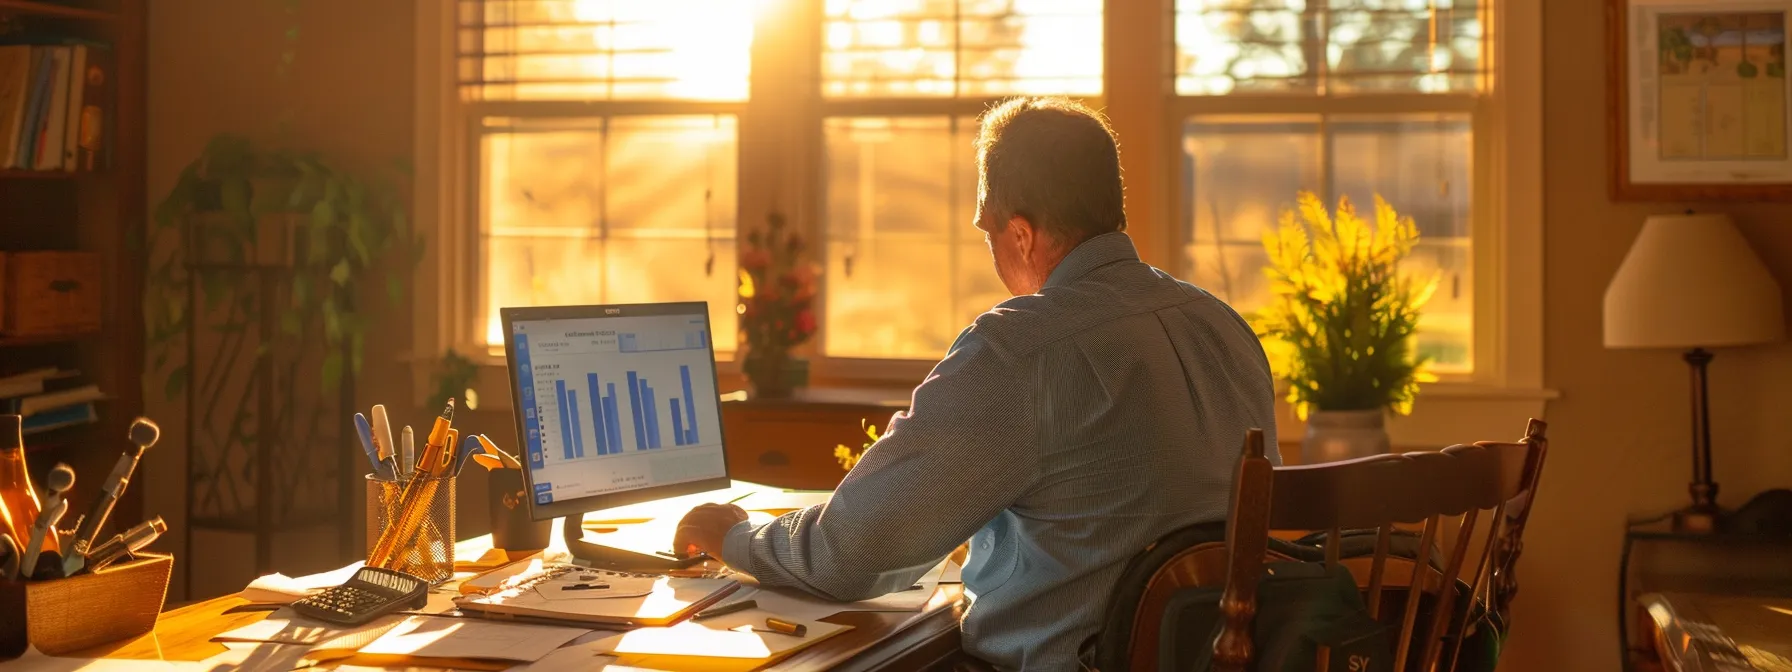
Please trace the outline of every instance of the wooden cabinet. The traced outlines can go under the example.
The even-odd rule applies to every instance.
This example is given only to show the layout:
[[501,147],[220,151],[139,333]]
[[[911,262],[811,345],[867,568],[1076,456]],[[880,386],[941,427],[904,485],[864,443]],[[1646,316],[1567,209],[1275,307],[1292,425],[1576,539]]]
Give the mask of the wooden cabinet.
[[730,478],[795,489],[833,489],[846,474],[835,456],[835,447],[843,445],[857,451],[868,441],[861,424],[868,423],[884,429],[893,413],[906,409],[909,402],[904,392],[801,389],[792,399],[731,401],[722,403],[722,418],[728,449],[728,463]]

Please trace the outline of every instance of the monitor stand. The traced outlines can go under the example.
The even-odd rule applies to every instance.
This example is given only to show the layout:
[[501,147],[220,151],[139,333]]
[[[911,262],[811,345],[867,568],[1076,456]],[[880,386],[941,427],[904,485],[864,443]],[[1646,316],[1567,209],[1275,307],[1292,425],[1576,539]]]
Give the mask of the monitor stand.
[[563,539],[576,564],[614,571],[641,573],[659,573],[691,567],[710,559],[709,555],[698,555],[682,559],[655,554],[643,553],[584,541],[583,514],[564,516],[562,530]]

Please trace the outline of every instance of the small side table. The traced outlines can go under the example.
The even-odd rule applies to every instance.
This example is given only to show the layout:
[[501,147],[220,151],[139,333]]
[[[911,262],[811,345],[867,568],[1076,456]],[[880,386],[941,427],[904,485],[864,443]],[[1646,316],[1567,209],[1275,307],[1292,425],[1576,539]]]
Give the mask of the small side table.
[[1617,612],[1623,670],[1632,670],[1635,660],[1647,656],[1647,643],[1631,641],[1642,629],[1630,626],[1646,616],[1635,611],[1636,597],[1645,593],[1674,592],[1725,595],[1792,598],[1792,564],[1785,561],[1792,549],[1792,535],[1682,532],[1673,530],[1671,519],[1665,517],[1629,522],[1620,558]]

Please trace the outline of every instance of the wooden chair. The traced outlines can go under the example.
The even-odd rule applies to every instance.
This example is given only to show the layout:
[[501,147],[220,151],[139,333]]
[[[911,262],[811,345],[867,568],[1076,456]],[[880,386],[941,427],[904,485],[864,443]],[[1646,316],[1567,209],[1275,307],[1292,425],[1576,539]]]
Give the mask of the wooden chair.
[[[1220,607],[1225,622],[1214,645],[1215,669],[1245,671],[1253,658],[1252,627],[1262,563],[1291,555],[1270,552],[1272,530],[1324,530],[1323,563],[1338,566],[1343,530],[1374,529],[1377,543],[1365,577],[1358,575],[1370,615],[1397,629],[1392,640],[1395,671],[1455,670],[1460,649],[1452,646],[1446,659],[1444,641],[1462,642],[1469,623],[1468,612],[1478,601],[1503,614],[1517,590],[1513,571],[1522,546],[1520,542],[1547,451],[1544,422],[1531,420],[1521,441],[1511,443],[1489,442],[1452,446],[1441,451],[1386,455],[1328,464],[1273,468],[1265,457],[1261,430],[1251,430],[1234,487],[1232,511],[1227,524],[1227,564]],[[1398,524],[1424,523],[1415,557],[1429,559],[1430,550],[1452,520],[1461,520],[1438,571],[1425,561],[1390,562],[1390,543]],[[1403,606],[1384,598],[1396,584],[1387,574],[1391,563],[1407,566]],[[1464,579],[1470,598],[1457,605],[1458,583],[1476,537],[1482,537],[1471,578]],[[1490,511],[1485,534],[1476,534],[1483,511]],[[1328,652],[1321,651],[1315,668],[1323,671]],[[1430,595],[1430,609],[1421,609],[1421,595]]]

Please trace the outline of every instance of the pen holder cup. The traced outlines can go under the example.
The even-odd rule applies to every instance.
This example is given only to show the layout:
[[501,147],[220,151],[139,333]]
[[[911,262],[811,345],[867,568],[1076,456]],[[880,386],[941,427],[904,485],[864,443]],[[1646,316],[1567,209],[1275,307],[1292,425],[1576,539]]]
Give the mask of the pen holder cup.
[[165,599],[173,562],[173,556],[139,552],[133,560],[117,562],[97,572],[44,581],[0,581],[0,661],[22,655],[28,645],[49,656],[65,655],[147,634],[154,629]]
[[516,469],[497,469],[489,472],[489,492],[488,507],[494,547],[511,552],[524,552],[545,549],[549,544],[551,537],[551,520],[532,521],[526,495],[522,472]]
[[[368,553],[367,564],[410,574],[436,585],[446,581],[454,576],[456,531],[455,479],[451,477],[419,478],[401,482],[376,480],[370,474],[366,479],[366,534]],[[379,543],[389,527],[399,526],[393,546],[382,563],[375,555],[380,549]],[[407,489],[412,490],[413,505],[407,516],[401,504]]]

